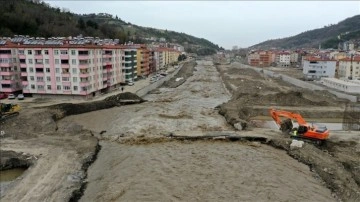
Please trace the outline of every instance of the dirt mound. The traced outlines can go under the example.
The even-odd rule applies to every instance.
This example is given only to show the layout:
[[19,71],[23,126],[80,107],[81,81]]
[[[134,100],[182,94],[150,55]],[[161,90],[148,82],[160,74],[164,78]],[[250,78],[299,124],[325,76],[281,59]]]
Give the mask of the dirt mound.
[[27,155],[19,153],[12,151],[7,151],[1,150],[0,166],[0,170],[4,170],[16,168],[26,168],[30,167],[33,163],[31,156],[32,155]]
[[[289,146],[291,139],[271,139],[268,143],[274,147],[283,149],[287,151],[289,155],[303,163],[309,165],[310,169],[318,174],[325,182],[327,187],[331,189],[338,197],[344,201],[359,201],[360,197],[360,189],[358,179],[358,170],[359,160],[358,158],[360,150],[354,152],[354,143],[349,143],[347,147],[342,147],[341,146],[336,143],[326,146],[323,148],[318,148],[311,144],[306,144],[300,149],[291,150]],[[334,145],[340,146],[333,148]],[[356,144],[358,149],[360,145]]]
[[54,117],[53,115],[54,120],[59,120],[67,116],[85,113],[114,107],[128,104],[141,103],[146,101],[143,99],[135,94],[128,92],[124,92],[126,93],[122,93],[108,97],[101,101],[96,101],[92,102],[75,104],[71,103],[64,103],[51,106],[49,106],[54,115]]
[[[170,88],[175,88],[179,86],[184,83],[187,79],[193,75],[193,71],[195,71],[195,67],[197,63],[194,61],[189,61],[191,62],[186,62],[176,75],[172,78],[167,81],[165,81],[161,87]],[[175,80],[178,78],[184,78],[177,81]]]
[[108,97],[103,100],[106,101],[114,101],[122,103],[121,101],[124,100],[132,100],[142,102],[146,101],[144,100],[140,97],[133,93],[129,92],[124,92],[126,93],[122,93]]

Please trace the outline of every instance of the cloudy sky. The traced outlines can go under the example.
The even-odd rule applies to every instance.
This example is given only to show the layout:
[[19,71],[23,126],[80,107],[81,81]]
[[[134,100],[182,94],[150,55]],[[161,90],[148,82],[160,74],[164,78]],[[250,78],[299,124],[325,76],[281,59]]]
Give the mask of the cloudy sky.
[[88,13],[108,13],[118,17],[127,22],[142,26],[171,30],[179,32],[183,32],[198,37],[205,38],[220,46],[229,49],[236,45],[240,47],[247,47],[269,39],[275,39],[295,35],[308,30],[319,28],[331,24],[335,24],[349,17],[360,14],[360,1],[257,1],[253,2],[247,1],[78,1],[62,1],[46,0],[50,5],[62,8],[68,8],[72,12],[81,14]]

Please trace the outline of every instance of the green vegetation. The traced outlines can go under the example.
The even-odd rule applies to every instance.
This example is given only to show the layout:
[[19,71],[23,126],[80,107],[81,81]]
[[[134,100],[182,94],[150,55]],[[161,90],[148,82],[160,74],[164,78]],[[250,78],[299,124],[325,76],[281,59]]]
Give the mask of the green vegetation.
[[[356,16],[346,19],[334,25],[324,26],[323,28],[317,29],[312,30],[301,33],[295,36],[279,39],[269,40],[255,45],[249,48],[260,48],[264,49],[275,48],[282,48],[286,49],[301,48],[318,47],[321,43],[323,47],[333,47],[336,42],[336,37],[341,34],[348,32],[353,33],[360,31],[360,15],[356,15]],[[359,36],[356,33],[353,37]],[[348,39],[354,39],[350,38]]]
[[149,28],[139,26],[128,23],[122,20],[117,16],[113,16],[105,13],[80,15],[72,13],[66,9],[54,8],[48,4],[39,0],[34,1],[24,0],[9,1],[1,1],[0,12],[0,36],[26,35],[38,37],[67,36],[76,36],[80,34],[84,36],[90,36],[104,38],[116,38],[120,39],[120,43],[131,41],[135,43],[143,43],[147,42],[144,38],[156,37],[157,38],[164,38],[168,42],[173,42],[183,45],[186,49],[198,54],[215,53],[220,47],[203,38],[199,38],[182,33],[172,31]]

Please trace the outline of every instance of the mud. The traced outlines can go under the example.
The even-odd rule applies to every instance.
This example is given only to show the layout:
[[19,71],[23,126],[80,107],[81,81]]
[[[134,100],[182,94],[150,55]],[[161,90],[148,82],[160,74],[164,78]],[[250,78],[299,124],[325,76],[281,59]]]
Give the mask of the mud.
[[[185,62],[182,68],[174,77],[167,81],[163,83],[164,84],[160,87],[167,88],[175,88],[183,84],[187,79],[193,75],[193,71],[195,71],[196,62],[195,61]],[[177,77],[178,78],[181,78],[179,77],[184,78],[176,82]]]
[[30,167],[33,163],[33,159],[34,160],[32,156],[28,154],[16,153],[18,152],[10,151],[0,150],[0,157],[1,155],[0,162],[0,171],[17,168],[26,168]]
[[335,201],[329,190],[322,186],[320,180],[316,179],[308,167],[287,156],[286,152],[275,150],[267,145],[255,144],[220,142],[187,142],[181,143],[176,141],[150,144],[132,145],[103,142],[98,160],[92,165],[89,171],[89,184],[81,201],[305,201],[309,199],[316,201]]

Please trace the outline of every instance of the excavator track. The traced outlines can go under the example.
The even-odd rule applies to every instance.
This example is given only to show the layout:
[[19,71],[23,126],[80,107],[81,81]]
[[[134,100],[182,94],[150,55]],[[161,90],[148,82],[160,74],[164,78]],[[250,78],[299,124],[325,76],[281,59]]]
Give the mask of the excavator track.
[[3,122],[4,121],[12,118],[19,115],[19,112],[14,112],[10,114],[5,114],[1,116],[0,121]]

